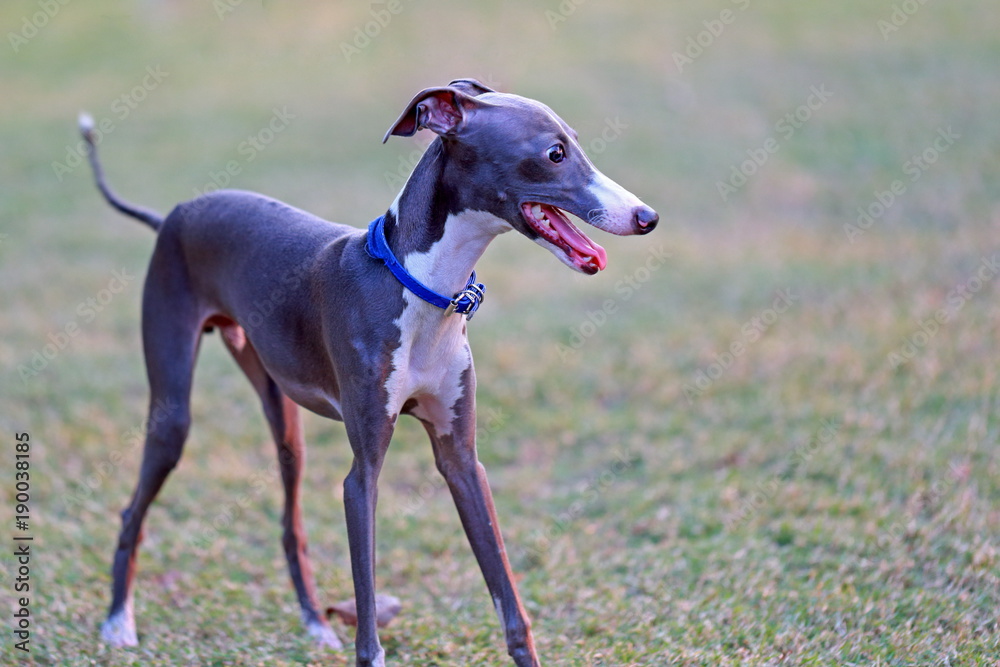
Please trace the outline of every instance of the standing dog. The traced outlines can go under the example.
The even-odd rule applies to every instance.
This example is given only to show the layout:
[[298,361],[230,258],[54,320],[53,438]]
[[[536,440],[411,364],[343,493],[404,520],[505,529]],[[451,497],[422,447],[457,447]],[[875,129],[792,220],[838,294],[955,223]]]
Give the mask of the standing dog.
[[513,229],[547,249],[572,269],[592,275],[606,266],[606,252],[570,222],[564,210],[614,235],[648,234],[659,220],[655,211],[598,171],[585,155],[574,131],[546,105],[465,79],[418,92],[386,135],[409,136],[426,127],[438,135],[387,212],[364,230],[332,223],[256,193],[220,190],[177,205],[166,218],[121,200],[108,188],[95,152],[92,121],[80,119],[99,189],[113,207],[150,225],[158,233],[143,292],[142,333],[152,406],[178,406],[150,420],[137,487],[126,510],[113,563],[113,597],[101,637],[114,646],[137,644],[132,602],[135,561],[146,512],[181,455],[189,427],[192,376],[202,332],[215,327],[258,394],[277,445],[285,498],[283,544],[305,625],[320,644],[340,648],[340,642],[319,610],[299,504],[304,448],[298,405],[345,424],[355,459],[343,487],[358,620],[357,665],[385,665],[376,629],[374,574],[377,479],[399,414],[416,416],[430,435],[437,467],[446,480],[504,629],[508,651],[518,666],[539,665],[528,618],[515,587],[485,472],[476,455],[475,375],[465,325],[482,300],[485,288],[476,282],[473,267],[493,237]]

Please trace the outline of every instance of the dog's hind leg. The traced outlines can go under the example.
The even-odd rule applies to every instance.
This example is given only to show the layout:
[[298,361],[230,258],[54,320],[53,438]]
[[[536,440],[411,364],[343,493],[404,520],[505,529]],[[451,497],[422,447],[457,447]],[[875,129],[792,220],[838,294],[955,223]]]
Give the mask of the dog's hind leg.
[[122,514],[122,525],[112,566],[113,590],[109,614],[101,629],[102,639],[115,647],[138,644],[132,607],[132,589],[138,547],[142,540],[143,522],[147,511],[169,474],[179,461],[190,424],[189,404],[193,370],[197,355],[202,325],[196,299],[190,289],[184,267],[174,259],[177,255],[170,251],[170,244],[161,242],[154,253],[144,289],[142,323],[144,351],[150,388],[150,400],[143,455],[138,482],[130,502]]
[[263,409],[276,443],[285,501],[282,541],[292,581],[300,604],[303,621],[309,633],[320,647],[342,649],[341,642],[319,610],[316,598],[316,585],[307,547],[307,540],[300,509],[300,484],[305,455],[305,448],[298,406],[283,394],[265,368],[242,328],[234,323],[219,327],[225,344],[248,378],[261,399]]

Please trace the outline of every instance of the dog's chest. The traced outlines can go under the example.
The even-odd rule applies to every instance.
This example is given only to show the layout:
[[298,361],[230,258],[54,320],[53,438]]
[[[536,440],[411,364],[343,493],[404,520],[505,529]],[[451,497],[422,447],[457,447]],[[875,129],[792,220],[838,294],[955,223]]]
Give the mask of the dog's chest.
[[[400,345],[393,353],[392,369],[385,386],[388,396],[387,413],[392,417],[398,415],[404,403],[411,398],[431,400],[449,414],[441,417],[453,416],[452,408],[463,395],[463,373],[472,366],[472,357],[467,338],[464,318],[458,315],[445,315],[442,310],[425,303],[407,290],[404,294],[405,307],[395,322],[400,331]],[[443,419],[442,427],[446,427],[450,419]]]

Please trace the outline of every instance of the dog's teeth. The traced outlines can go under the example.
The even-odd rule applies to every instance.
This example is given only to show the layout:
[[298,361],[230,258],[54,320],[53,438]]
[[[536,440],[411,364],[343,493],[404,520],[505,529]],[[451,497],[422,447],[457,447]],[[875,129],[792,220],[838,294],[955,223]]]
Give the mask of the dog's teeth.
[[538,204],[534,204],[531,209],[532,214],[535,218],[540,220],[545,218],[545,214],[544,214],[540,205]]

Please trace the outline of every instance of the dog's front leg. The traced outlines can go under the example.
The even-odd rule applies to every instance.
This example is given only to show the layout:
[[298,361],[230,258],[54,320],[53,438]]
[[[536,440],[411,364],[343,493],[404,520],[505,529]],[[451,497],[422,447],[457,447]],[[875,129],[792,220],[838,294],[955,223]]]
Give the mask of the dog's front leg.
[[360,413],[345,413],[345,423],[354,456],[353,465],[344,482],[344,499],[358,622],[355,642],[358,667],[385,667],[385,656],[377,635],[374,568],[375,558],[375,512],[377,500],[377,480],[394,428],[394,420],[387,417],[385,410],[375,410],[367,407]]
[[426,428],[433,444],[436,466],[447,482],[465,531],[483,574],[502,626],[509,653],[518,667],[536,667],[540,664],[534,645],[530,622],[517,591],[505,549],[485,469],[478,459],[475,440],[476,422],[474,374],[471,367],[463,377],[463,395],[450,410],[427,401],[422,414],[418,414]]

